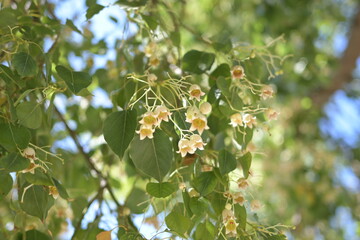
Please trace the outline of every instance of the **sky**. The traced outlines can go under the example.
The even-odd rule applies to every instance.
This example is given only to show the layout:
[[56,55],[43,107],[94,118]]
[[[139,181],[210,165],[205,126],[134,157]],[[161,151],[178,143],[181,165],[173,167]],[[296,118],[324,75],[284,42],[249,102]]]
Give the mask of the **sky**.
[[[333,141],[339,141],[351,148],[359,145],[360,127],[360,99],[349,98],[343,90],[339,90],[334,95],[324,109],[325,116],[319,123],[319,127],[324,136],[330,137]],[[126,15],[119,5],[112,6],[113,0],[107,1],[101,0],[97,3],[107,6],[111,6],[106,8],[92,18],[90,28],[95,35],[94,42],[104,39],[110,49],[105,55],[101,55],[94,56],[94,69],[105,67],[107,60],[115,60],[116,52],[114,49],[115,40],[123,38],[135,33],[137,29],[135,25],[130,24],[128,33],[123,32]],[[81,30],[87,23],[85,16],[86,10],[85,1],[73,0],[52,0],[51,2],[56,3],[55,14],[64,24],[67,19],[74,19],[74,24]],[[360,239],[355,236],[356,230],[356,226],[351,214],[351,209],[344,207],[339,207],[332,221],[333,228],[340,228],[344,229],[344,235],[345,239]],[[339,164],[335,173],[335,184],[339,184],[354,192],[360,192],[360,182],[351,167],[346,166]],[[106,92],[100,88],[96,88],[92,93],[94,96],[90,104],[96,107],[112,108],[112,104]],[[341,32],[335,38],[332,45],[335,56],[341,56],[347,45],[346,31]],[[55,103],[61,112],[65,112],[65,105],[79,104],[83,104],[81,97],[74,97],[70,102],[66,102],[66,98],[60,94],[55,97]],[[75,146],[70,137],[56,143],[53,148],[62,148],[71,151],[77,151]],[[88,213],[83,223],[84,227],[92,220],[97,209],[102,207],[105,212],[110,210],[105,206],[100,206],[95,202]],[[69,60],[73,69],[78,71],[83,69],[85,65],[83,58],[73,55]],[[113,228],[117,224],[115,218],[109,214],[99,225],[108,230]],[[83,134],[80,138],[80,142],[86,147],[91,140],[90,134]],[[142,232],[150,238],[149,232],[153,233],[154,229],[147,226],[142,226]],[[74,32],[72,35],[72,41],[81,41],[82,37],[80,34]],[[65,125],[58,123],[53,129],[54,132],[63,130]],[[137,217],[134,222],[140,227],[143,217]],[[73,228],[68,233],[63,236],[64,240],[71,236]],[[360,76],[360,59],[357,64],[358,68],[355,72]],[[73,121],[69,121],[70,127],[76,128],[76,123]],[[45,48],[51,45],[51,39],[45,42]],[[109,16],[116,18],[118,23],[110,20]],[[316,239],[324,239],[319,234]]]

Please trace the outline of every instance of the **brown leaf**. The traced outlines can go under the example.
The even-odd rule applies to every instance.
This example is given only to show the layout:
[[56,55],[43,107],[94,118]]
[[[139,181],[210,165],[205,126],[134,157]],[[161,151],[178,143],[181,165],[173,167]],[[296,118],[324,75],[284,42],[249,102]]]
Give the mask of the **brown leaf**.
[[104,232],[100,232],[98,235],[97,233],[96,240],[111,240],[111,231],[102,231]]

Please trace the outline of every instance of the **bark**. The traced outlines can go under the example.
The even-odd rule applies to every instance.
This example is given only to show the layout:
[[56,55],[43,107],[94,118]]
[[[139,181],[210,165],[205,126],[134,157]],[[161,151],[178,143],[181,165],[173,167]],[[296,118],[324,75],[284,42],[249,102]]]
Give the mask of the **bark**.
[[352,80],[352,73],[356,66],[356,61],[360,54],[360,6],[358,6],[358,10],[356,15],[354,17],[352,26],[349,33],[350,33],[348,44],[346,49],[340,61],[339,66],[337,70],[334,74],[329,86],[326,88],[317,91],[312,94],[312,99],[316,106],[323,106],[334,93],[336,91],[341,88]]

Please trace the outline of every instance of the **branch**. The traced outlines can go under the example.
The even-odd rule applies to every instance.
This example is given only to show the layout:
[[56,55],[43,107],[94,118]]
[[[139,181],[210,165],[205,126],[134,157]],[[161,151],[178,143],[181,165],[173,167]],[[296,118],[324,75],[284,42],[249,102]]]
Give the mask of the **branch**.
[[[117,199],[109,182],[106,176],[104,176],[102,172],[96,167],[88,153],[86,153],[83,147],[79,141],[77,135],[75,131],[71,129],[64,117],[57,108],[55,105],[54,109],[59,118],[64,125],[67,130],[67,131],[74,142],[78,150],[85,160],[91,169],[96,172],[97,176],[102,180],[105,181],[105,186],[104,184],[103,188],[107,189],[111,197],[115,203],[118,209],[124,207]],[[130,217],[127,218],[127,219],[130,226],[136,230],[136,228]]]
[[353,70],[356,66],[356,61],[360,54],[360,6],[359,4],[357,13],[354,18],[352,28],[351,26],[350,35],[347,47],[340,61],[340,65],[337,71],[333,76],[330,86],[325,89],[320,90],[313,93],[312,98],[313,102],[318,106],[324,105],[334,92],[343,87],[347,83],[349,83],[352,79],[352,74]]

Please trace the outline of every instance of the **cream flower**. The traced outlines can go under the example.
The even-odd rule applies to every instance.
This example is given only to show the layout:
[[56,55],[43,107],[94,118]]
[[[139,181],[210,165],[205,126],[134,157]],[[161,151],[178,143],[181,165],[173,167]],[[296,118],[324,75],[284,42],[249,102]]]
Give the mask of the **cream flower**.
[[198,108],[194,106],[191,106],[191,108],[190,106],[185,114],[186,118],[186,122],[187,122],[191,123],[193,119],[197,117],[198,115],[202,115],[201,114]]
[[24,149],[23,152],[23,156],[26,158],[31,159],[35,159],[35,150],[33,148],[29,147],[28,147]]
[[154,112],[157,116],[158,121],[164,121],[168,122],[169,120],[169,118],[168,117],[172,115],[172,114],[167,107],[163,106],[160,106],[156,107],[156,108]]
[[236,203],[240,204],[242,206],[245,202],[246,201],[243,195],[241,194],[243,193],[238,192],[234,194],[233,195],[233,202]]
[[193,145],[190,141],[191,140],[185,139],[181,139],[178,144],[179,151],[176,152],[179,153],[180,153],[182,157],[184,157],[188,154],[186,153],[194,154],[196,149],[195,149]]
[[155,86],[155,83],[158,78],[157,77],[155,74],[151,73],[152,74],[148,74],[147,79],[147,80],[150,85],[151,86]]
[[277,120],[280,113],[271,108],[269,108],[265,113],[268,119],[271,120]]
[[237,232],[236,229],[239,224],[237,223],[236,222],[234,218],[231,218],[226,222],[225,227],[226,231],[226,235],[232,236],[236,236]]
[[184,182],[180,182],[178,186],[180,190],[184,192],[186,189],[186,184]]
[[200,90],[202,89],[197,85],[195,84],[193,85],[191,85],[189,91],[190,95],[189,99],[191,100],[195,98],[198,101],[200,101],[200,97],[206,94]]
[[156,52],[157,48],[157,44],[155,42],[151,42],[145,47],[144,52],[146,57],[150,57]]
[[243,126],[243,124],[242,115],[240,113],[236,113],[232,115],[231,114],[230,121],[231,121],[230,124],[232,127]]
[[212,108],[212,107],[210,103],[206,102],[205,102],[201,104],[200,107],[200,112],[205,115],[209,114],[210,112],[211,114]]
[[235,79],[240,79],[244,78],[245,74],[244,72],[244,68],[242,66],[238,65],[237,65],[233,67],[231,71],[232,78]]
[[256,117],[253,116],[249,114],[244,114],[243,119],[244,124],[246,127],[253,128],[256,124]]
[[153,138],[153,134],[155,130],[151,127],[153,126],[145,125],[141,125],[139,130],[137,131],[135,132],[139,134],[140,134],[140,140],[142,140],[146,138],[147,136],[150,140],[151,139]]
[[155,126],[159,124],[158,119],[158,117],[156,113],[150,111],[143,114],[142,118],[139,122],[140,124],[145,125],[151,127],[154,125],[155,125]]
[[258,200],[252,200],[250,204],[251,209],[252,211],[256,211],[260,209],[262,206],[261,202]]
[[230,204],[230,208],[225,208],[222,212],[223,223],[225,224],[226,222],[232,218],[234,218],[234,213],[231,209],[231,205]]
[[244,178],[239,178],[237,181],[237,182],[239,189],[246,189],[249,185],[248,181]]
[[194,134],[190,136],[190,141],[193,147],[198,149],[200,150],[204,150],[204,146],[206,145],[203,141],[200,135],[196,134]]
[[207,121],[206,117],[200,114],[198,116],[194,118],[191,122],[191,126],[189,130],[192,131],[193,131],[197,130],[199,133],[201,135],[203,131],[209,129],[208,124],[207,126]]
[[265,85],[262,89],[261,92],[260,97],[265,100],[269,98],[272,98],[274,93],[274,92],[273,88],[269,85]]
[[49,186],[49,195],[53,195],[51,196],[55,199],[57,199],[59,195],[59,193],[57,189],[55,186]]

